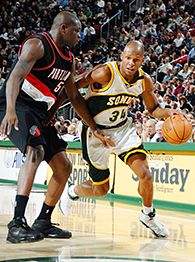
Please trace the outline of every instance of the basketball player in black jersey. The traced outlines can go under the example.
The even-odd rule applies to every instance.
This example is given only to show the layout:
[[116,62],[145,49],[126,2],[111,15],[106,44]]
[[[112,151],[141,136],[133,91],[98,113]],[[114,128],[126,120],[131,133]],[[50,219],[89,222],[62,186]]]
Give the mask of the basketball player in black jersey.
[[[71,164],[66,155],[65,150],[67,143],[58,137],[56,129],[52,126],[43,124],[48,117],[51,107],[57,105],[58,108],[64,101],[64,92],[66,92],[68,98],[77,112],[86,123],[93,130],[93,134],[97,137],[105,144],[112,144],[112,141],[99,130],[89,113],[84,100],[79,93],[73,82],[74,64],[74,57],[69,48],[73,47],[78,43],[80,35],[81,24],[77,17],[71,13],[63,11],[56,16],[49,33],[39,33],[30,37],[24,41],[19,51],[18,58],[11,70],[0,93],[0,109],[1,135],[8,136],[13,143],[25,154],[26,160],[19,173],[15,208],[13,220],[8,225],[8,233],[7,240],[14,243],[38,241],[45,237],[54,238],[71,238],[71,232],[63,230],[54,226],[51,222],[51,214],[64,189],[64,187],[72,169]],[[25,211],[37,168],[43,160],[47,161],[53,172],[42,208],[40,214],[31,227],[28,226],[25,217]]]

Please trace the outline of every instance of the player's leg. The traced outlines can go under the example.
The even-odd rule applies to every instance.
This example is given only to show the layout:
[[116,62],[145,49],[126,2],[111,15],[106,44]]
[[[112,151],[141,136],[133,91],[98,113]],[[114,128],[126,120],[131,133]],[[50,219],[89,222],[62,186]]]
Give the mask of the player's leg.
[[73,200],[77,200],[79,196],[87,196],[85,197],[94,196],[98,197],[103,196],[108,192],[109,188],[109,177],[110,173],[108,168],[109,158],[110,153],[112,149],[104,147],[100,141],[90,133],[89,128],[83,127],[82,132],[82,146],[83,156],[84,160],[88,163],[89,167],[89,172],[90,180],[86,181],[79,185],[70,185],[68,189],[68,193],[69,197]]
[[51,168],[53,172],[52,176],[49,182],[47,191],[45,199],[45,203],[50,206],[55,206],[59,199],[64,189],[66,183],[69,177],[72,170],[72,165],[65,152],[63,151],[54,155],[49,163],[49,165]]
[[44,155],[44,150],[42,145],[44,141],[39,128],[39,122],[37,118],[28,110],[23,110],[21,111],[17,111],[19,122],[19,131],[12,129],[11,133],[9,137],[10,139],[21,151],[27,153],[25,154],[26,158],[25,161],[19,172],[18,182],[17,187],[17,193],[15,202],[14,217],[12,221],[8,225],[8,233],[7,240],[14,243],[27,242],[37,241],[43,239],[43,235],[31,229],[28,225],[25,218],[25,211],[36,172],[39,165],[43,159]]
[[145,154],[141,153],[136,153],[138,154],[134,154],[128,158],[127,163],[127,164],[132,170],[139,178],[139,180],[138,191],[142,198],[143,208],[140,214],[140,220],[146,227],[150,228],[155,235],[155,236],[160,237],[166,237],[169,235],[169,231],[162,225],[156,216],[155,211],[152,204],[153,196],[153,184],[152,177]]
[[51,216],[56,204],[61,196],[72,169],[72,165],[70,161],[66,155],[65,150],[67,143],[57,136],[56,128],[50,126],[45,132],[45,137],[47,144],[45,150],[45,159],[49,164],[53,172],[53,173],[49,182],[45,200],[42,207],[41,211],[39,215],[33,224],[32,228],[42,233],[44,237],[51,238],[69,238],[72,236],[71,232],[63,230],[59,228],[54,226],[51,222]]
[[27,145],[26,153],[26,157],[25,161],[23,165],[20,169],[18,177],[17,190],[17,195],[20,195],[29,196],[33,183],[37,169],[40,164],[43,160],[44,156],[44,149],[42,145],[38,145],[34,147],[28,146]]
[[158,220],[155,215],[155,211],[152,204],[153,196],[153,185],[152,176],[149,169],[148,163],[146,157],[146,152],[143,147],[142,142],[135,129],[135,128],[127,123],[124,127],[121,128],[121,132],[117,132],[118,138],[118,147],[116,147],[115,152],[123,162],[129,166],[138,177],[139,179],[138,191],[142,198],[143,209],[140,215],[140,221],[150,228],[155,235],[165,237],[168,235],[168,231]]
[[150,207],[152,206],[153,192],[153,184],[151,172],[150,172],[147,160],[146,159],[146,155],[141,153],[136,153],[138,154],[134,154],[128,158],[127,164],[132,170],[139,178],[139,180],[138,191],[142,198],[143,204],[146,207]]
[[87,197],[98,197],[106,195],[109,189],[109,178],[99,181],[97,181],[95,174],[91,174],[91,178],[96,181],[88,180],[78,185],[69,184],[68,193],[69,197],[73,200],[77,200],[79,195],[81,198],[82,196]]

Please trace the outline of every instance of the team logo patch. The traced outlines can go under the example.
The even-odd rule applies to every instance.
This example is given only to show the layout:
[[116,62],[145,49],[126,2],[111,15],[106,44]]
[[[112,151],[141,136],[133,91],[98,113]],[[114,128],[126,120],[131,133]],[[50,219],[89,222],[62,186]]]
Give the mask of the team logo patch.
[[40,132],[39,128],[35,125],[33,125],[30,129],[29,131],[32,136],[36,137],[40,136]]

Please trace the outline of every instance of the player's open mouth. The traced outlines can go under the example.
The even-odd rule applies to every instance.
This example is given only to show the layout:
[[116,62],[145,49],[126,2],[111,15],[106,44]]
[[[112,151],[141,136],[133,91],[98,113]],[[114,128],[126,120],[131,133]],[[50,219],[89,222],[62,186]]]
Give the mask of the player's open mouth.
[[127,68],[127,71],[130,72],[134,71],[136,69],[133,67],[129,68]]

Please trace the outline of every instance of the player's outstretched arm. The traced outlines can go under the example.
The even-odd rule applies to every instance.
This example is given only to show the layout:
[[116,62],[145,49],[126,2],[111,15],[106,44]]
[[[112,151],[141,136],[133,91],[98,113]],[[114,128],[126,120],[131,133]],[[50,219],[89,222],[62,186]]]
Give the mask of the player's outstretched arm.
[[153,84],[151,78],[148,76],[150,75],[145,74],[144,78],[145,80],[145,90],[142,95],[144,103],[151,116],[158,119],[165,118],[165,119],[170,116],[171,116],[176,113],[180,114],[179,113],[178,111],[167,108],[161,108],[153,91]]

